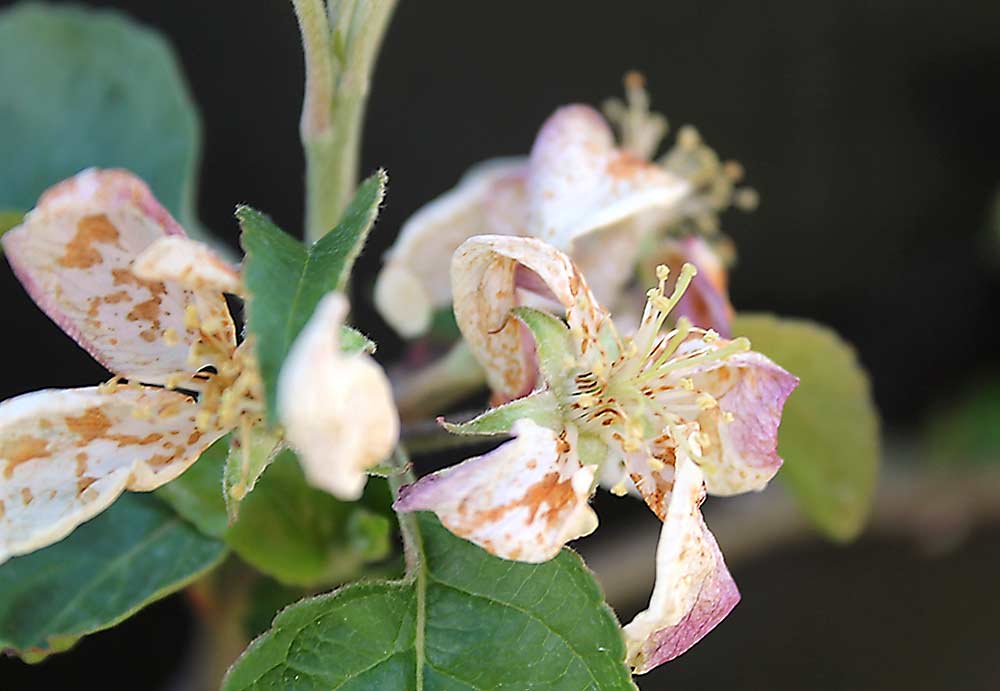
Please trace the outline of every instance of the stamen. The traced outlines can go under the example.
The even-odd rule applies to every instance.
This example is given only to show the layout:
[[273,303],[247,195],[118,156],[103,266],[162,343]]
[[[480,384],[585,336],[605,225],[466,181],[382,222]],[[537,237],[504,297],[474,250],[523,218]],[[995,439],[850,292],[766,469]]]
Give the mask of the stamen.
[[645,87],[645,80],[642,74],[636,71],[630,71],[625,75],[624,82],[627,104],[618,99],[610,99],[605,102],[603,109],[607,117],[618,128],[623,148],[638,157],[648,161],[654,156],[668,130],[667,119],[661,114],[649,111],[650,99]]

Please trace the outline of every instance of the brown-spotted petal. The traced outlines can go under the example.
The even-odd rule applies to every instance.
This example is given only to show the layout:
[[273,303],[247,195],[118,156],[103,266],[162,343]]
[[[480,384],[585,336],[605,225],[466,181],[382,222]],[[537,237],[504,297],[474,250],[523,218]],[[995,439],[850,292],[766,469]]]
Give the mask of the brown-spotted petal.
[[366,470],[384,460],[391,452],[398,440],[399,420],[388,379],[379,365],[365,353],[342,354],[340,347],[341,328],[348,309],[347,299],[339,293],[330,293],[320,302],[311,318],[296,340],[281,370],[278,391],[278,404],[286,439],[296,450],[307,478],[313,485],[345,500],[354,500],[360,497],[367,479]]
[[537,366],[534,360],[534,350],[528,330],[511,316],[511,310],[520,305],[544,302],[565,313],[570,329],[576,336],[584,358],[600,349],[598,336],[605,314],[572,261],[564,254],[550,245],[533,238],[488,235],[470,238],[457,249],[452,260],[451,273],[456,319],[461,332],[484,369],[490,386],[502,401],[516,398],[530,392],[537,378]]
[[153,242],[134,261],[132,271],[138,277],[146,281],[175,283],[189,290],[241,295],[243,291],[239,271],[230,265],[206,244],[181,236],[166,236]]
[[395,243],[385,256],[386,263],[378,277],[375,288],[375,304],[382,316],[402,335],[408,337],[420,336],[429,327],[434,310],[451,305],[451,288],[448,277],[447,264],[455,250],[464,240],[476,234],[523,232],[523,222],[516,221],[525,217],[523,186],[525,163],[522,159],[506,159],[479,165],[468,172],[456,187],[424,206],[405,222]]
[[445,526],[455,534],[480,546],[492,554],[507,559],[536,563],[551,559],[569,541],[588,534],[596,528],[598,519],[588,504],[594,482],[595,466],[581,466],[570,439],[522,418],[512,428],[515,438],[506,442],[493,451],[420,479],[417,483],[403,488],[394,506],[399,511],[429,510],[434,512]]
[[798,384],[799,379],[759,353],[750,351],[733,355],[726,359],[703,368],[678,372],[678,376],[691,377],[696,390],[710,394],[718,403],[702,411],[697,419],[708,442],[702,444],[701,464],[709,492],[714,495],[729,495],[763,489],[781,466],[782,460],[777,451],[778,433],[785,401]]
[[202,433],[195,426],[196,406],[191,398],[166,389],[123,386],[110,389],[98,388],[38,391],[0,403],[0,562],[15,555],[28,553],[60,540],[81,524],[106,508],[125,490],[150,491],[170,481],[187,469],[222,432]]
[[705,493],[702,474],[697,465],[683,454],[679,454],[675,482],[662,528],[656,555],[656,581],[648,608],[636,616],[624,629],[628,652],[628,661],[637,673],[644,673],[682,654],[712,630],[739,602],[739,593],[729,573],[714,537],[705,525],[700,509]]
[[[130,270],[134,259],[155,241],[166,236],[183,236],[183,230],[157,202],[143,182],[126,171],[89,169],[49,189],[20,226],[2,236],[3,251],[23,286],[39,306],[77,342],[113,373],[148,383],[163,383],[173,374],[198,368],[188,364],[188,352],[199,335],[185,327],[185,308],[193,302],[192,294],[178,285],[140,279]],[[225,307],[221,294],[216,299]]]
[[665,170],[616,147],[612,129],[597,111],[585,105],[569,105],[558,109],[543,125],[532,148],[528,181],[529,217],[529,234],[547,241],[564,250],[569,250],[574,239],[592,231],[599,230],[647,211],[669,209],[682,200],[689,191],[689,183]]

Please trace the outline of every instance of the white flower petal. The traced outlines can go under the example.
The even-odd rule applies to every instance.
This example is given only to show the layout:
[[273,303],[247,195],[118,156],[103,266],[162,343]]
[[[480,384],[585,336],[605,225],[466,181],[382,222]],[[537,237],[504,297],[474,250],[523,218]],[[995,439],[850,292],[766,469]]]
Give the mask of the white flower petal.
[[376,307],[382,315],[401,335],[412,338],[421,334],[428,328],[434,310],[451,304],[451,293],[446,266],[456,248],[466,239],[476,234],[511,232],[522,232],[513,219],[525,216],[523,195],[516,195],[517,188],[521,187],[525,164],[523,159],[504,159],[475,167],[460,181],[459,185],[418,210],[403,226],[395,243],[385,256],[386,264],[376,281],[375,294]]
[[347,300],[342,294],[331,293],[320,302],[311,318],[297,338],[281,370],[278,390],[279,410],[287,441],[296,449],[308,480],[314,485],[342,499],[353,500],[360,497],[367,479],[366,470],[384,460],[391,452],[398,440],[399,422],[388,380],[381,368],[366,353],[344,354],[340,348],[340,330],[348,310]]
[[173,282],[193,291],[210,291],[240,295],[242,290],[240,274],[206,244],[184,237],[168,236],[156,240],[135,259],[132,270],[135,275],[146,281]]
[[538,373],[529,331],[510,316],[511,309],[525,302],[518,289],[518,281],[541,284],[526,286],[531,291],[545,290],[564,309],[570,328],[576,333],[585,357],[590,349],[599,350],[598,334],[606,316],[580,273],[568,257],[553,247],[537,239],[505,236],[476,236],[463,243],[453,256],[451,272],[457,323],[470,347],[485,371],[491,388],[503,399],[515,398],[530,392]]
[[39,391],[0,403],[0,561],[44,547],[65,537],[78,525],[105,509],[125,490],[150,491],[181,475],[222,432],[203,434],[195,428],[195,404],[189,397],[164,389],[121,386],[107,392],[97,388]]
[[669,506],[662,528],[656,556],[656,581],[648,608],[636,616],[624,629],[628,652],[628,661],[638,673],[643,673],[682,654],[714,628],[738,603],[739,593],[726,567],[716,541],[704,522],[700,509],[705,493],[702,473],[696,464],[685,456],[679,455],[673,491],[669,499]]
[[[126,171],[89,169],[49,189],[19,227],[3,235],[2,244],[9,262],[30,296],[68,334],[112,372],[145,383],[163,383],[172,375],[197,369],[188,364],[189,349],[201,334],[185,326],[185,309],[195,301],[192,294],[176,284],[144,281],[131,272],[132,261],[155,241],[166,236],[183,236],[183,231],[154,198],[144,183]],[[230,320],[222,294],[210,297],[212,311]]]
[[455,534],[477,544],[492,554],[508,559],[536,563],[552,559],[568,541],[591,533],[597,527],[597,517],[588,505],[596,467],[581,465],[570,441],[526,418],[515,423],[511,431],[516,437],[491,452],[425,477],[402,490],[394,506],[399,511],[429,510],[435,512],[443,524]]
[[687,195],[690,189],[687,182],[659,167],[616,147],[613,132],[598,112],[588,106],[570,105],[558,109],[544,124],[532,149],[528,182],[529,216],[529,234],[542,239],[565,251],[569,250],[575,238],[649,211],[671,209]]

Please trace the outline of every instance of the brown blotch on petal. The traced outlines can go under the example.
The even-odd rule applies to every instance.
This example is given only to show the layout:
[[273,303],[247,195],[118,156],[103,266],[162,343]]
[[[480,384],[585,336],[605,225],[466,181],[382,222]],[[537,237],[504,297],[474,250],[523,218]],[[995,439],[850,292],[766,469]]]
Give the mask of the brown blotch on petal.
[[103,213],[84,217],[78,222],[76,235],[66,244],[64,255],[57,260],[59,265],[68,268],[88,269],[102,262],[103,258],[99,251],[93,247],[93,243],[117,244],[119,233],[117,229]]
[[77,482],[76,488],[77,496],[79,496],[91,486],[95,481],[96,483],[96,478],[90,477],[81,477]]
[[30,504],[33,500],[33,494],[29,488],[26,487],[21,489],[20,493],[22,498],[23,504],[26,506]]
[[0,458],[6,458],[8,462],[3,474],[8,479],[12,477],[15,468],[21,464],[35,459],[48,457],[52,454],[48,449],[48,441],[29,435],[23,435],[4,441],[0,447]]
[[86,443],[105,436],[113,423],[100,408],[93,407],[88,409],[79,417],[68,416],[64,420],[69,430],[78,436]]

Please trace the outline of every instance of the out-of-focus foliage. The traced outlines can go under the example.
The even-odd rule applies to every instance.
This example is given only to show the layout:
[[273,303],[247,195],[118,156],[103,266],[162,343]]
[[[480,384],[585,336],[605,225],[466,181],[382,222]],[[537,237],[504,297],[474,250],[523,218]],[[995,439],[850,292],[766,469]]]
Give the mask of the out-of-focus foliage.
[[179,589],[219,563],[226,551],[224,543],[204,535],[150,495],[125,494],[113,506],[63,540],[43,550],[11,560],[0,568],[0,647],[11,649],[28,661],[36,661],[51,653],[67,649],[83,636],[112,626],[135,613],[138,609]]
[[948,405],[939,407],[930,415],[925,429],[926,449],[930,461],[944,465],[1000,463],[1000,377],[982,377],[979,384]]
[[87,167],[122,167],[133,171],[150,185],[157,198],[189,229],[194,228],[194,197],[200,146],[200,128],[197,113],[171,47],[157,32],[144,28],[116,12],[30,3],[16,6],[0,14],[0,156],[0,208],[29,209],[45,189]]
[[850,540],[860,532],[871,507],[880,455],[877,412],[872,399],[870,382],[853,349],[829,328],[806,320],[781,318],[762,314],[738,314],[733,325],[734,334],[748,337],[755,348],[800,378],[800,384],[786,403],[779,433],[779,452],[785,462],[778,476],[798,501],[802,509],[826,535],[836,540]]
[[371,479],[362,502],[342,502],[306,482],[294,453],[286,449],[267,467],[254,490],[243,500],[236,523],[228,527],[226,505],[223,495],[223,477],[228,442],[224,439],[212,446],[188,472],[158,491],[178,512],[207,533],[225,540],[239,556],[259,570],[286,584],[300,586],[312,586],[340,582],[358,576],[365,564],[386,557],[390,550],[388,509],[383,498],[385,480]]

